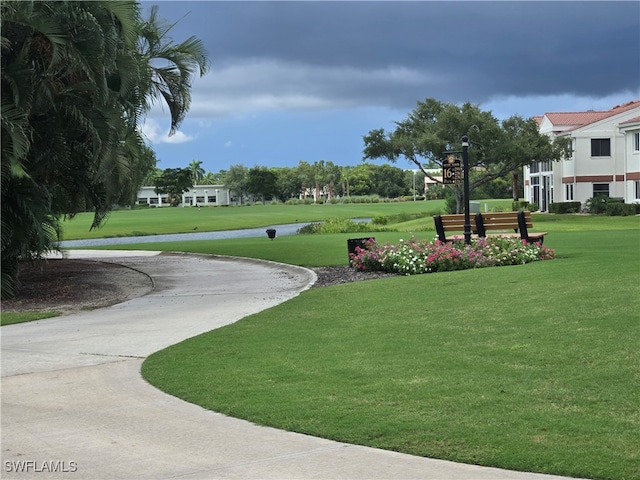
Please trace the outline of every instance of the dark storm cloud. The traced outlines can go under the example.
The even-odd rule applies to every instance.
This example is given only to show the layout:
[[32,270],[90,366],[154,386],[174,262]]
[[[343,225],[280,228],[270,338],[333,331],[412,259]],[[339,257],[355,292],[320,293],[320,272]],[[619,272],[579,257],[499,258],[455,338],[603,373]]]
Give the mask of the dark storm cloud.
[[[191,12],[174,28],[175,39],[193,34],[204,40],[213,62],[211,89],[219,88],[222,81],[231,92],[245,87],[256,94],[340,99],[351,104],[371,104],[404,107],[429,96],[448,101],[471,101],[479,103],[496,96],[573,95],[599,97],[626,91],[637,94],[640,84],[640,2],[218,2],[160,2],[160,15],[175,21],[184,13]],[[234,75],[227,69],[253,62],[274,67],[270,69],[241,69]]]

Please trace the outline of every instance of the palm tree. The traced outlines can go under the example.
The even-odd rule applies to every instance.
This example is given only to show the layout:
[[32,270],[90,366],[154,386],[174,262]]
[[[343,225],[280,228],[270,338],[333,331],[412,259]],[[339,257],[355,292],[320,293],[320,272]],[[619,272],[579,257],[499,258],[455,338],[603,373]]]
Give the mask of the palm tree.
[[[169,109],[171,116],[171,122],[170,135],[176,132],[190,106],[191,100],[191,85],[194,76],[198,71],[201,77],[208,71],[209,63],[206,51],[201,40],[193,36],[180,43],[175,43],[167,36],[175,24],[168,24],[158,16],[158,7],[154,5],[151,10],[148,20],[144,21],[140,27],[140,36],[138,42],[138,50],[143,59],[141,63],[146,69],[143,76],[144,108],[147,112],[156,101],[163,99]],[[161,62],[165,66],[158,66]]]
[[204,169],[201,167],[202,161],[197,160],[193,159],[189,165],[189,169],[191,170],[192,175],[192,179],[193,185],[197,185],[204,177],[205,173]]
[[61,214],[72,214],[84,208],[88,202],[96,206],[96,219],[104,218],[107,183],[126,177],[127,162],[116,151],[120,134],[124,131],[123,119],[125,114],[107,83],[107,74],[116,68],[117,59],[135,22],[138,11],[136,2],[28,2],[4,2],[0,5],[2,21],[2,207],[2,258],[3,296],[12,293],[17,281],[15,275],[18,259],[37,258],[43,253],[54,248],[59,235],[57,220]]
[[[208,65],[202,44],[194,37],[176,46],[166,34],[171,29],[159,23],[154,8],[150,20],[142,20],[137,2],[133,0],[87,1],[28,1],[0,3],[1,33],[1,62],[2,188],[0,202],[2,222],[2,296],[12,295],[17,284],[17,264],[20,259],[38,258],[47,251],[55,248],[59,238],[58,217],[86,210],[94,210],[93,228],[99,227],[114,204],[129,200],[155,161],[136,128],[156,97],[164,98],[170,108],[172,133],[177,129],[189,106],[191,80],[196,71],[204,74]],[[174,63],[167,67],[157,67],[156,60],[162,58]]]

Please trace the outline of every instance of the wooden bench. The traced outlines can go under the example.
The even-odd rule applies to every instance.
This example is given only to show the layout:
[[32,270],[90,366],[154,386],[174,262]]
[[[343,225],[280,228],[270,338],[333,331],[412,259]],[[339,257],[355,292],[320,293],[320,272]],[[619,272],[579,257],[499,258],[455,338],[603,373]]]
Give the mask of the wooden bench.
[[[530,211],[522,211],[518,212],[478,213],[470,217],[472,238],[497,236],[506,237],[515,237],[523,239],[530,243],[538,242],[543,243],[546,232],[529,232],[529,228],[533,228]],[[456,240],[464,240],[464,214],[451,214],[434,216],[434,221],[439,241],[448,242]],[[487,234],[487,231],[495,232]]]
[[[456,240],[464,240],[465,214],[448,214],[446,215],[438,215],[434,216],[434,220],[438,239],[442,242],[448,242]],[[478,238],[478,233],[474,221],[473,214],[470,217],[470,226],[472,234],[472,238]]]
[[[545,236],[548,232],[530,232],[529,229],[533,228],[531,216],[531,212],[527,211],[521,211],[517,212],[508,212],[478,213],[475,217],[475,221],[478,235],[482,237],[499,236],[518,237],[530,243],[538,242],[542,244]],[[498,233],[487,234],[487,231],[501,231]]]

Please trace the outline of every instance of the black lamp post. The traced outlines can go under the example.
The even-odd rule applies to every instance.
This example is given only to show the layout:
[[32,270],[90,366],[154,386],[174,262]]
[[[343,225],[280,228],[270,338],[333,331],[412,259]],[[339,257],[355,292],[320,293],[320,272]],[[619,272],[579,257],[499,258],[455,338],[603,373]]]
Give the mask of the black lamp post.
[[468,156],[469,138],[465,134],[461,139],[462,143],[463,161],[464,191],[465,217],[464,231],[465,241],[466,245],[471,243],[470,205],[469,198],[470,194],[469,189],[469,161]]

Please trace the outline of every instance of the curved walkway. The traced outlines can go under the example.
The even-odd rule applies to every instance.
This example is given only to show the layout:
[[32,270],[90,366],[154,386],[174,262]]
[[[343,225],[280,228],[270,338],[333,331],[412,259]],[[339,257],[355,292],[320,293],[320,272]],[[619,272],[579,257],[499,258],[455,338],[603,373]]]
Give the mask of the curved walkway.
[[141,270],[153,278],[156,287],[148,295],[103,309],[40,321],[2,327],[2,414],[1,478],[148,479],[479,479],[550,480],[558,477],[464,465],[340,443],[260,426],[205,410],[166,394],[147,384],[139,374],[143,359],[151,353],[182,340],[235,321],[296,296],[314,282],[314,274],[309,270],[270,262],[154,252],[75,252],[72,256],[110,261]]

